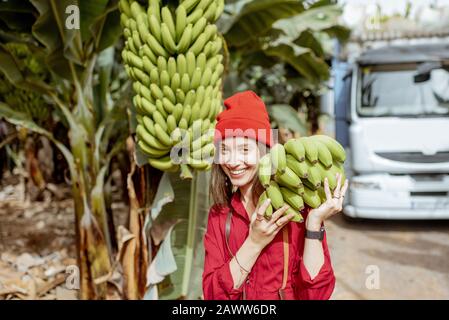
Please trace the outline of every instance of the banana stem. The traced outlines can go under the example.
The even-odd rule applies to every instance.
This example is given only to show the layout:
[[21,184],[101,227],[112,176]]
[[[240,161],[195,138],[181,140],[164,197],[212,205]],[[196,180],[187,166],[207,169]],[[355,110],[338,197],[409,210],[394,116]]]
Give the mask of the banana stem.
[[192,174],[190,197],[189,209],[188,224],[187,236],[186,251],[184,267],[184,271],[182,285],[182,289],[181,293],[182,297],[187,298],[187,294],[189,290],[189,281],[190,281],[193,264],[194,249],[195,241],[195,232],[197,216],[197,170],[194,170]]

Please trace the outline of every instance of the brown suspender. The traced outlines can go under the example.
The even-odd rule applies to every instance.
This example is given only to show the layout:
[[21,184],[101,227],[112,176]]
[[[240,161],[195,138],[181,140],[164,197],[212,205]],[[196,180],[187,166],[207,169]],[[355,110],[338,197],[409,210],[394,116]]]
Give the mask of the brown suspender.
[[[286,226],[282,229],[283,235],[283,241],[284,263],[282,285],[278,292],[279,292],[280,300],[285,300],[285,289],[287,284],[288,276],[289,251],[288,231],[288,227]],[[231,225],[232,213],[232,209],[230,209],[227,215],[225,227],[225,240],[227,248],[231,256],[234,257],[234,255],[230,249],[229,242]],[[246,293],[243,289],[243,300],[246,300]]]

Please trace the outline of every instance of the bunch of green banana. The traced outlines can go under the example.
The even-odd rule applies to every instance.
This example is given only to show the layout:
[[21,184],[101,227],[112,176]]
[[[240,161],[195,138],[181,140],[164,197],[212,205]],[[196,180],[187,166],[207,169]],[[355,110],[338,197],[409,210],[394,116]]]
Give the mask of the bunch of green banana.
[[[20,112],[26,113],[36,122],[41,123],[49,119],[51,114],[49,104],[44,100],[43,96],[33,91],[16,87],[0,72],[0,100]],[[4,45],[4,49],[8,51],[19,63],[18,65],[20,70],[24,77],[31,77],[36,79],[45,80],[49,76],[49,72],[44,66],[45,64],[39,60],[40,57],[33,54],[28,45],[23,43],[9,42]]]
[[271,203],[264,215],[270,216],[272,212],[286,204],[290,207],[286,212],[296,212],[293,221],[303,222],[300,212],[306,204],[314,209],[326,200],[324,189],[324,178],[328,179],[330,189],[334,189],[337,185],[336,173],[342,174],[342,183],[346,179],[343,166],[346,157],[344,148],[333,138],[323,135],[315,135],[313,136],[290,139],[284,145],[278,144],[271,148],[270,153],[263,156],[259,162],[259,180],[265,189],[259,200],[260,205],[267,198],[271,198]]
[[125,43],[122,56],[127,73],[132,80],[135,94],[133,101],[136,111],[137,128],[136,129],[137,143],[141,151],[147,155],[150,165],[163,171],[174,171],[181,169],[181,177],[191,177],[191,169],[206,170],[211,166],[211,159],[214,153],[213,132],[216,117],[222,108],[222,75],[224,68],[222,63],[223,57],[220,53],[222,48],[222,39],[219,35],[215,23],[224,9],[224,0],[182,0],[177,7],[173,7],[160,0],[148,0],[148,4],[145,8],[137,0],[120,0],[119,5]]

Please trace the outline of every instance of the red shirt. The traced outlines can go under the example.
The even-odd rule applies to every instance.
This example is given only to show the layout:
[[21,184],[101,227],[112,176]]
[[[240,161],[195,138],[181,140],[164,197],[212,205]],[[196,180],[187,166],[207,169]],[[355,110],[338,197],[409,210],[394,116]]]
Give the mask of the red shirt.
[[[278,232],[273,241],[265,247],[259,256],[245,282],[239,289],[235,289],[229,266],[229,262],[232,258],[226,247],[225,236],[225,222],[229,208],[220,208],[213,206],[209,213],[207,229],[204,237],[205,255],[205,262],[203,276],[203,286],[204,300],[237,300],[242,299],[243,290],[246,291],[247,300],[279,300],[278,291],[282,285],[283,269],[283,240],[282,231]],[[329,299],[334,289],[335,279],[325,236],[322,242],[324,253],[324,263],[316,277],[312,280],[302,260],[304,244],[304,223],[291,222],[285,226],[289,228],[289,271],[286,290],[286,299],[293,300],[322,300]],[[231,222],[231,230],[229,244],[231,250],[234,255],[248,236],[250,219],[237,191],[231,199],[231,205],[234,211]],[[303,213],[305,219],[309,209],[305,209]]]

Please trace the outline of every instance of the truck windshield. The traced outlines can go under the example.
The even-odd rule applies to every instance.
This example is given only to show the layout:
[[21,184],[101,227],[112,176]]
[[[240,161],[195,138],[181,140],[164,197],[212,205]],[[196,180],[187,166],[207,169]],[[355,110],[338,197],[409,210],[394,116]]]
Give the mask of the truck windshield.
[[359,97],[359,101],[357,111],[360,116],[365,117],[424,117],[449,116],[449,73],[447,67],[431,70],[428,79],[421,82],[415,82],[414,77],[417,73],[417,64],[408,64],[406,65],[387,65],[365,66],[361,67],[361,80],[358,85]]

